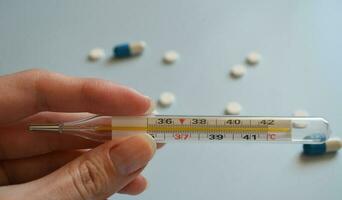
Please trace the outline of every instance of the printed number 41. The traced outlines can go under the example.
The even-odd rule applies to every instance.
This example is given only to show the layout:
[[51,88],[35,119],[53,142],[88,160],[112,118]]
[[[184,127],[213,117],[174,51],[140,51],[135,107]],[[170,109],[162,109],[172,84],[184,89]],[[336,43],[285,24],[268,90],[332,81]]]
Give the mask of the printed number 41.
[[252,135],[247,134],[242,137],[242,138],[246,140],[256,140],[257,136],[256,134],[250,134]]

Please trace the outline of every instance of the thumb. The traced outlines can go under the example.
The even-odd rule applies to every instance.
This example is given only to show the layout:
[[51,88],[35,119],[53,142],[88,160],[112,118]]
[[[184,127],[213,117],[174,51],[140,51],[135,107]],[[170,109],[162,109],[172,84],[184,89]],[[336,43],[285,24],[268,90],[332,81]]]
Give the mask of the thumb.
[[34,191],[30,192],[38,195],[36,199],[53,199],[66,200],[71,199],[75,200],[100,199],[105,199],[114,193],[119,191],[137,177],[142,170],[147,164],[152,157],[156,149],[156,143],[150,135],[144,134],[134,136],[111,141],[96,148],[88,152],[51,174],[41,179],[30,183]]

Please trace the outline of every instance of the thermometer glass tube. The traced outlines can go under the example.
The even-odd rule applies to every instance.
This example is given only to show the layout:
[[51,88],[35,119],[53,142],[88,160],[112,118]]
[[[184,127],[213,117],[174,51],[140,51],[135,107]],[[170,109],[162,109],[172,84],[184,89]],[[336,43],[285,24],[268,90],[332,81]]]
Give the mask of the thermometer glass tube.
[[329,138],[330,134],[329,124],[325,119],[317,117],[266,117],[234,116],[201,116],[179,115],[153,115],[151,116],[95,116],[78,121],[55,124],[32,124],[28,127],[30,131],[42,131],[59,134],[70,134],[96,141],[104,141],[112,139],[114,137],[145,133],[150,134],[156,141],[161,143],[168,142],[198,142],[202,141],[215,142],[287,142],[309,144],[318,144],[323,143]]

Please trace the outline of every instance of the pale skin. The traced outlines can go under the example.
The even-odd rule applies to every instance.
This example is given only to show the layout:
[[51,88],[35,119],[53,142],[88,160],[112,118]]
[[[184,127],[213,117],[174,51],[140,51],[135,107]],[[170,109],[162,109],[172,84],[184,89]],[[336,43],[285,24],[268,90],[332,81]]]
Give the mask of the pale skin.
[[151,108],[151,99],[127,87],[102,80],[70,77],[55,73],[39,70],[30,70],[8,75],[0,76],[0,199],[12,200],[27,199],[43,200],[47,199],[70,200],[105,199],[116,193],[135,195],[144,191],[147,185],[147,181],[141,172],[151,159],[156,150],[156,144],[150,136],[145,134],[112,140],[102,144],[73,136],[67,136],[39,133],[31,134],[27,129],[28,123],[50,123],[75,120],[86,116],[92,113],[112,116],[117,115],[143,115]]

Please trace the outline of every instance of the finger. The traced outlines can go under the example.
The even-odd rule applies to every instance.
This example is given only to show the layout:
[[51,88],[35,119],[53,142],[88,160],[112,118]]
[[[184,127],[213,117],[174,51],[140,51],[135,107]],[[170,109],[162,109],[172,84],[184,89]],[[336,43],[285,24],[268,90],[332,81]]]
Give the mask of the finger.
[[[26,124],[33,123],[53,124],[55,123],[72,121],[93,116],[88,113],[64,113],[42,112],[13,124],[1,127],[0,142],[0,160],[12,159],[25,158],[57,151],[71,150],[76,149],[86,149],[93,148],[101,144],[100,142],[93,141],[79,137],[60,134],[52,134],[48,132],[38,132],[32,133],[28,131],[28,125]],[[161,143],[157,143],[157,149],[161,148],[165,144]],[[119,138],[115,138],[116,141]]]
[[0,76],[0,91],[3,93],[0,97],[0,123],[12,122],[42,111],[73,112],[87,112],[108,115],[138,115],[143,114],[149,109],[151,102],[149,98],[129,88],[106,81],[97,79],[76,78],[41,70],[30,70],[10,75]]
[[42,177],[54,171],[77,157],[78,157],[87,151],[76,150],[70,151],[56,152],[34,157],[22,159],[10,160],[0,161],[0,171],[2,171],[3,176],[0,176],[0,185],[6,185],[23,183],[31,181]]
[[[155,142],[152,137],[145,134],[128,137],[120,141],[111,141],[100,146],[86,153],[49,175],[45,177],[23,185],[23,187],[32,188],[27,192],[35,199],[45,199],[52,196],[58,199],[74,199],[78,200],[95,199],[104,199],[119,191],[136,178],[152,157],[156,148]],[[43,186],[45,190],[40,190]],[[35,192],[39,189],[39,193]]]
[[17,123],[1,128],[0,141],[0,160],[9,159],[15,159],[29,157],[44,154],[55,151],[59,151],[76,149],[80,149],[93,148],[97,146],[101,143],[85,139],[84,138],[67,135],[54,134],[41,132],[33,133],[29,133],[27,125],[29,123],[41,122],[39,123],[57,123],[63,121],[71,121],[83,118],[90,115],[86,113],[59,113],[43,112],[23,120]]
[[138,175],[135,179],[119,191],[119,193],[133,195],[137,195],[143,192],[147,187],[148,183],[145,177],[141,175]]

